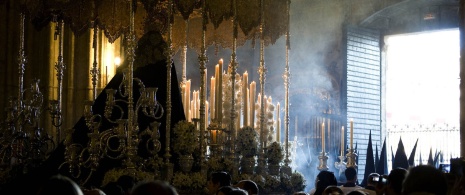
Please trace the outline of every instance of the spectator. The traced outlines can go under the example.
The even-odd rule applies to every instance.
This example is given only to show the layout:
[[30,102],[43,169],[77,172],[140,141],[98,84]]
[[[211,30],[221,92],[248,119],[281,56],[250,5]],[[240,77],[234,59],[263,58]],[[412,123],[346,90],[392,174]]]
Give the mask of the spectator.
[[118,178],[117,183],[122,189],[124,193],[124,194],[129,195],[136,182],[134,178],[134,177],[127,175],[123,175]]
[[248,194],[245,190],[237,188],[235,189],[234,189],[227,194],[228,195],[248,195]]
[[367,186],[364,188],[366,189],[374,191],[376,190],[376,185],[378,184],[379,180],[380,179],[381,179],[379,174],[377,173],[372,173],[370,174],[369,175],[367,181]]
[[401,195],[402,191],[402,185],[405,178],[407,174],[407,170],[403,168],[398,168],[391,170],[387,180],[385,192],[386,195]]
[[323,191],[329,186],[333,185],[337,185],[337,181],[336,178],[332,172],[326,171],[321,171],[317,176],[315,181],[315,185],[316,187],[310,191],[310,194],[313,195],[319,195],[323,194]]
[[[107,194],[102,191],[103,190],[97,189],[93,189],[89,190],[85,190],[84,193],[83,191],[84,195],[105,195]],[[111,193],[110,195],[112,195]]]
[[241,180],[243,181],[239,181],[234,187],[239,187],[237,188],[243,189],[248,192],[249,195],[257,195],[259,194],[259,190],[258,187],[255,182],[254,182],[250,180]]
[[74,181],[69,178],[65,176],[59,175],[55,175],[50,178],[39,190],[37,194],[40,195],[52,195],[56,194],[71,195],[83,195],[83,193],[79,187]]
[[216,195],[228,195],[229,193],[230,192],[234,190],[235,188],[231,186],[222,186],[224,187],[220,187],[216,193]]
[[228,173],[224,172],[213,172],[210,176],[210,177],[207,183],[207,187],[210,195],[215,195],[220,188],[224,186],[231,186],[231,177]]
[[447,182],[445,177],[443,173],[439,170],[431,166],[425,165],[419,165],[419,166],[411,168],[408,173],[403,183],[403,187],[402,194],[406,195],[416,193],[427,193],[437,195],[447,195]]
[[371,195],[375,195],[377,194],[376,189],[377,184],[380,182],[381,182],[382,179],[378,173],[370,173],[367,179],[367,186],[363,189],[359,189],[365,193]]
[[359,189],[358,190],[354,190],[346,194],[349,195],[366,195],[368,194],[363,191]]
[[102,189],[105,194],[112,195],[123,195],[125,194],[122,188],[116,183],[118,182],[111,182],[102,187]]
[[139,182],[133,189],[131,195],[178,195],[178,194],[175,188],[168,184],[162,181],[142,181],[144,182]]
[[364,189],[360,186],[356,185],[357,179],[357,172],[355,168],[356,167],[348,167],[345,171],[344,173],[346,177],[347,181],[345,184],[340,187],[344,193],[345,194],[349,193],[349,192],[361,189]]
[[335,186],[329,186],[324,190],[323,195],[343,195],[343,192],[339,187]]

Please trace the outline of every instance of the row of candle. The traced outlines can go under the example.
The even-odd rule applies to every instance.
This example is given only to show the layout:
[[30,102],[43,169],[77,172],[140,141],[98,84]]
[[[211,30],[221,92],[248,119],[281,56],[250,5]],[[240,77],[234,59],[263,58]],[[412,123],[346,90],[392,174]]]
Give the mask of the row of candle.
[[[256,93],[256,81],[253,81],[249,83],[247,70],[241,77],[237,74],[236,81],[240,80],[240,87],[235,90],[241,93],[241,99],[236,99],[236,103],[241,104],[241,109],[237,110],[236,111],[239,117],[236,118],[236,129],[242,126],[253,126],[258,127],[259,111],[261,110],[256,106],[260,106],[261,95]],[[205,111],[205,124],[208,125],[208,121],[220,121],[228,116],[223,116],[224,88],[224,79],[230,77],[223,69],[223,61],[221,58],[215,68],[215,75],[210,78],[210,87],[208,101],[204,102],[206,106]],[[192,118],[200,118],[200,92],[195,89],[192,93],[192,101],[191,98],[191,80],[187,80],[181,84],[182,100],[184,107],[184,112],[188,121],[191,121]],[[265,103],[266,113],[271,112],[273,122],[275,126],[276,134],[274,137],[275,140],[280,140],[281,121],[279,112],[280,108],[279,102],[277,105],[277,109],[274,111],[268,111],[267,109],[270,104],[272,104],[272,100],[271,96],[265,97],[266,99]],[[278,116],[276,120],[273,117]]]
[[[325,153],[325,124],[324,121],[321,125],[321,136],[322,148],[322,152]],[[344,156],[344,147],[345,149],[344,142],[344,126],[342,126],[341,129],[341,156]],[[350,149],[353,149],[353,120],[350,120]],[[329,122],[328,124],[330,124]]]

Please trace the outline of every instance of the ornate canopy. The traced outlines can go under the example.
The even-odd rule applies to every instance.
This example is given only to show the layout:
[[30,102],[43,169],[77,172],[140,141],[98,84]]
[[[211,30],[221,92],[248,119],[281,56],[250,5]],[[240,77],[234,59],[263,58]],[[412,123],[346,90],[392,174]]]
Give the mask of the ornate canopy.
[[[165,33],[167,29],[168,13],[167,0],[20,0],[16,9],[27,14],[36,28],[40,29],[54,19],[64,19],[66,24],[70,26],[75,35],[80,35],[95,24],[104,32],[111,43],[128,31],[129,21],[128,12],[130,2],[135,4],[135,30],[138,39],[143,33],[149,30],[158,30]],[[175,51],[185,45],[186,39],[190,48],[199,51],[201,46],[199,38],[202,32],[202,20],[200,12],[201,0],[175,0],[173,24],[173,46]],[[208,22],[206,40],[207,45],[216,45],[225,48],[231,48],[233,39],[232,32],[232,1],[216,0],[206,0]],[[259,37],[260,5],[260,0],[237,0],[237,20],[240,30],[237,41],[238,45],[242,45],[248,40],[254,40]],[[265,45],[273,44],[280,36],[285,34],[288,25],[286,6],[288,1],[264,0],[265,18],[264,32],[265,38]],[[186,21],[188,21],[188,32],[186,37]],[[9,0],[2,0],[3,3]]]

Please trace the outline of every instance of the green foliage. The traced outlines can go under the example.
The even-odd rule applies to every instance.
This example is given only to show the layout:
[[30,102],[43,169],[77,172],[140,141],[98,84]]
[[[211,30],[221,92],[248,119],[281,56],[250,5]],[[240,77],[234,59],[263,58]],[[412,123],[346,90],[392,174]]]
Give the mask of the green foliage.
[[186,121],[180,121],[175,125],[174,130],[174,138],[173,151],[180,155],[187,155],[191,154],[199,147],[197,135],[197,131],[194,124]]
[[241,154],[244,157],[252,157],[256,155],[257,155],[258,147],[258,135],[256,131],[251,127],[246,126],[248,127],[244,127],[238,132],[237,141],[237,152]]
[[284,158],[283,149],[279,142],[274,142],[267,148],[266,153],[266,155],[268,163],[275,165],[277,165],[282,162],[282,161]]

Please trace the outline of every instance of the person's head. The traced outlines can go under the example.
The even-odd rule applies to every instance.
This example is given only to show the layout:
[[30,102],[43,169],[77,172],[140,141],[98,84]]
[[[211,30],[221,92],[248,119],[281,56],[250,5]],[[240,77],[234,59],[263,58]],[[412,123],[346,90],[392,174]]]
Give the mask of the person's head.
[[248,192],[249,195],[252,195],[259,194],[259,190],[258,187],[255,182],[254,182],[250,180],[241,180],[234,186],[243,189]]
[[129,193],[131,191],[135,184],[136,183],[134,177],[127,175],[123,175],[118,178],[117,183],[122,189],[125,193]]
[[368,195],[368,194],[360,190],[355,190],[350,192],[346,195]]
[[[87,190],[83,192],[84,194],[85,195],[105,195],[107,194],[102,191],[103,190],[97,189],[90,189],[92,190]],[[110,195],[112,195],[111,193]]]
[[344,173],[346,177],[348,183],[349,182],[356,182],[357,178],[357,172],[355,168],[356,167],[348,167],[345,171],[345,173]]
[[110,182],[103,187],[102,188],[103,192],[109,195],[124,195],[124,192],[122,188],[116,183],[118,182]]
[[220,187],[216,193],[216,195],[226,195],[230,192],[234,190],[235,188],[231,186],[222,186],[224,187]]
[[218,190],[220,187],[227,186],[231,186],[231,177],[228,173],[224,172],[214,172],[212,173],[211,173],[210,177],[207,183],[207,187],[208,189],[210,194],[215,194]]
[[344,194],[342,190],[343,189],[338,188],[340,187],[334,186],[329,186],[324,190],[323,195],[342,195]]
[[235,189],[234,189],[227,194],[228,195],[248,195],[248,194],[245,190],[237,188]]
[[79,187],[74,181],[69,178],[65,176],[59,175],[55,175],[50,178],[39,190],[37,194],[40,195],[60,194],[73,195],[83,195],[83,193]]
[[447,182],[445,177],[443,173],[439,170],[431,166],[425,165],[419,165],[419,166],[411,168],[408,173],[404,181],[403,186],[402,194],[406,195],[416,193],[428,193],[438,195],[445,195],[447,192]]
[[378,178],[379,180],[380,176],[378,173],[372,173],[370,174],[369,174],[367,182],[367,186],[370,186],[375,187],[377,185],[377,181],[373,180],[376,178]]
[[325,189],[329,186],[334,185],[334,186],[337,185],[337,180],[333,173],[329,171],[319,171],[321,172],[317,175],[315,185],[316,190],[314,194],[317,195],[322,194]]
[[144,182],[139,182],[133,189],[131,193],[131,195],[151,195],[155,194],[160,195],[176,195],[178,194],[174,187],[173,187],[165,182],[161,181],[142,181]]
[[386,189],[386,194],[391,195],[400,195],[402,190],[402,185],[405,178],[407,174],[407,170],[403,168],[398,168],[391,170],[391,171],[388,177]]

